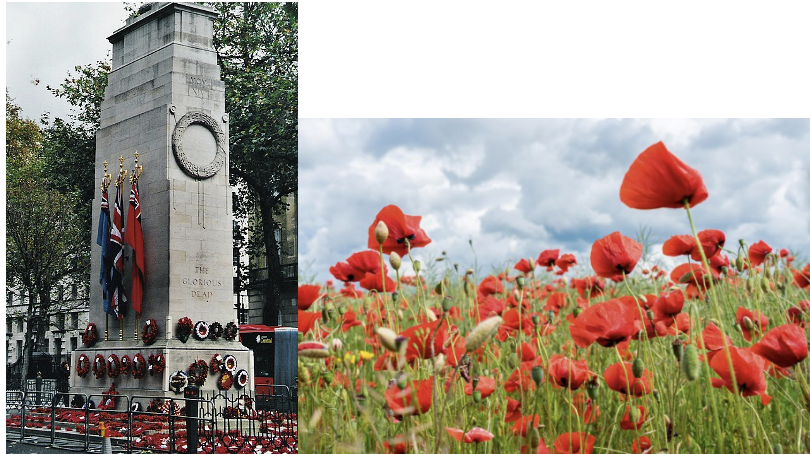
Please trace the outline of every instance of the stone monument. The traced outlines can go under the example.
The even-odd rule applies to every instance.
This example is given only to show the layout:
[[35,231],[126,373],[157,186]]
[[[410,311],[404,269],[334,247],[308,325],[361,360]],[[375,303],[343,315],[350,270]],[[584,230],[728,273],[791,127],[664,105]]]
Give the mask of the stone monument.
[[[94,345],[77,349],[72,356],[71,390],[97,395],[107,390],[114,381],[119,394],[155,397],[183,397],[170,388],[169,376],[175,371],[188,371],[192,362],[201,359],[210,364],[213,355],[233,355],[237,363],[235,372],[243,368],[251,377],[244,391],[253,391],[253,353],[236,341],[189,338],[184,344],[175,334],[177,322],[184,317],[209,323],[237,322],[233,302],[232,221],[228,158],[228,116],[225,112],[225,91],[213,46],[213,26],[217,13],[209,7],[188,3],[152,3],[108,38],[113,45],[112,67],[102,105],[100,129],[97,134],[96,181],[102,181],[107,162],[114,181],[121,169],[133,172],[136,152],[143,169],[139,182],[145,265],[141,319],[137,320],[130,301],[122,305],[125,315],[121,321],[105,313],[99,277],[101,268],[101,247],[95,243],[97,225],[93,231],[90,319],[98,327],[98,340]],[[85,353],[92,363],[96,355],[134,358],[139,352],[145,358],[163,353],[166,366],[163,373],[136,378],[131,375],[95,377],[92,371],[82,378],[77,375],[77,360]],[[124,250],[124,286],[128,298],[131,291],[133,252],[128,245]],[[159,333],[156,342],[146,346],[142,339],[142,329],[149,319],[156,321]],[[200,390],[203,395],[218,390],[219,372],[212,374],[209,367],[208,377]],[[122,186],[124,204],[122,211],[126,216],[130,191],[129,179]],[[94,224],[100,216],[101,191],[94,202]],[[112,217],[116,187],[109,187],[109,204]]]

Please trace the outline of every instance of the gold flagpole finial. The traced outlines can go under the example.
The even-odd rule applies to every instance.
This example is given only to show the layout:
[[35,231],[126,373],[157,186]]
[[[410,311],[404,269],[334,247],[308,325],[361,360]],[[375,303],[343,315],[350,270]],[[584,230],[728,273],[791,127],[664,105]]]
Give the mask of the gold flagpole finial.
[[104,172],[101,185],[101,189],[102,191],[106,191],[110,184],[111,180],[111,176],[108,172],[108,163],[106,160],[103,162],[104,168]]
[[118,177],[116,181],[116,186],[121,186],[128,172],[128,171],[123,169],[124,156],[123,158],[122,154],[119,159],[120,165],[119,173]]
[[143,172],[143,166],[138,164],[140,154],[136,151],[134,154],[135,158],[135,165],[130,177],[130,183],[134,183],[138,181]]

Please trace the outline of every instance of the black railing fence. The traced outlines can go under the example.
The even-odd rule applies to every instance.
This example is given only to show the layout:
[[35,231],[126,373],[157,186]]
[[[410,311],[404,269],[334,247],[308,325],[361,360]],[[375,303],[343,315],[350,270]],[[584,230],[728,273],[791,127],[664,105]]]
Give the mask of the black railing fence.
[[[297,389],[284,386],[272,386],[268,394],[249,395],[242,392],[228,392],[205,396],[195,399],[182,397],[157,399],[146,396],[116,396],[34,391],[6,391],[7,440],[17,440],[28,444],[53,447],[80,452],[103,452],[102,428],[105,436],[110,438],[114,452],[137,452],[143,450],[170,453],[184,453],[201,451],[205,453],[222,452],[223,446],[228,453],[297,453]],[[74,407],[60,406],[66,397]]]

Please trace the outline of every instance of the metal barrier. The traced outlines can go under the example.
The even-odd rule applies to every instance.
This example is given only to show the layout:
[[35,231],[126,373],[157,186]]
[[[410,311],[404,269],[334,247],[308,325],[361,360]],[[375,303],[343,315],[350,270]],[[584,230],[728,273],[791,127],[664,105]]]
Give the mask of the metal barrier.
[[[221,393],[201,399],[181,398],[155,398],[147,396],[137,396],[66,393],[43,392],[7,391],[7,439],[39,446],[48,446],[79,452],[102,452],[103,440],[100,436],[100,423],[105,424],[115,452],[130,452],[148,449],[154,452],[185,453],[196,444],[204,453],[213,453],[222,446],[231,451],[244,449],[253,452],[297,452],[297,388],[276,385],[271,394],[271,403],[267,409],[257,409],[257,400],[243,392]],[[66,398],[80,408],[58,406]],[[196,408],[196,414],[186,414],[186,409]],[[97,408],[88,408],[91,401],[99,403]],[[51,400],[42,406],[46,398]]]

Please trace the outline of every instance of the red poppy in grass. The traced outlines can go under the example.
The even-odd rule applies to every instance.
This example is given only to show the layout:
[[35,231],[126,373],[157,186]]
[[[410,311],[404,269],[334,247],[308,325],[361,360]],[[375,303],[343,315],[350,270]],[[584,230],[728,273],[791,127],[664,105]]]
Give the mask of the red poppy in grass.
[[501,280],[494,276],[488,276],[483,279],[479,285],[478,290],[478,294],[483,296],[487,296],[492,295],[498,293],[504,293],[504,288]]
[[432,400],[433,377],[421,380],[415,380],[411,383],[408,383],[404,389],[400,389],[396,384],[391,384],[384,394],[387,403],[389,407],[395,415],[424,414],[431,408]]
[[806,327],[807,325],[808,318],[810,315],[810,301],[804,300],[799,302],[796,306],[792,307],[787,310],[788,317],[792,323],[802,327]]
[[711,279],[702,266],[694,263],[685,263],[676,267],[672,272],[670,276],[673,282],[687,284],[686,295],[689,298],[697,298],[706,292],[707,288],[711,285]]
[[473,388],[472,383],[467,383],[464,389],[465,395],[472,396],[474,391],[478,391],[480,391],[483,398],[485,398],[492,394],[494,391],[497,383],[495,379],[485,376],[479,376],[478,378],[479,380],[475,390]]
[[574,278],[571,279],[571,287],[576,289],[580,296],[584,298],[592,298],[597,297],[603,294],[605,285],[604,281],[600,278],[596,276],[589,276],[582,279]]
[[345,282],[343,287],[340,291],[341,296],[349,298],[357,299],[361,298],[364,292],[362,290],[355,288],[353,283],[349,282]]
[[796,271],[793,276],[793,278],[795,285],[802,289],[807,288],[810,284],[810,263],[809,263],[803,267],[801,271]]
[[756,267],[760,265],[764,262],[766,255],[772,252],[772,248],[768,244],[761,240],[754,244],[749,247],[749,261],[751,262],[752,266]]
[[708,193],[700,173],[682,162],[676,156],[669,152],[661,141],[648,148],[637,157],[626,173],[620,189],[620,199],[627,207],[638,209],[683,208],[686,200],[692,208],[708,198]]
[[358,326],[362,326],[362,322],[357,319],[356,314],[353,310],[349,309],[343,315],[342,331],[346,332],[353,327]]
[[757,395],[761,398],[763,405],[767,405],[771,398],[766,392],[767,388],[767,383],[764,372],[766,364],[764,359],[750,350],[736,347],[729,347],[729,355],[731,359],[731,368],[725,354],[716,354],[711,360],[709,365],[722,379],[711,378],[712,385],[716,388],[724,387],[734,393],[733,382],[731,376],[732,367],[737,385],[737,389],[741,395],[746,397]]
[[305,335],[313,328],[315,321],[321,318],[321,314],[317,312],[312,313],[299,310],[298,313],[298,331]]
[[527,274],[531,273],[534,269],[534,264],[528,260],[524,258],[519,261],[514,267],[514,269],[515,269],[526,274]]
[[582,414],[584,424],[595,424],[600,416],[601,412],[599,406],[593,403],[592,399],[581,393],[576,393],[573,400],[574,408],[574,414],[578,417]]
[[550,358],[548,370],[548,374],[558,386],[574,390],[578,389],[595,374],[588,369],[587,360],[581,360],[577,361],[555,354]]
[[536,262],[538,266],[551,267],[555,265],[557,260],[559,256],[559,249],[552,250],[545,250],[540,253]]
[[769,323],[769,319],[758,311],[756,310],[752,311],[739,305],[736,314],[736,319],[742,330],[743,336],[745,340],[750,342],[752,338],[752,334],[756,334],[758,336],[767,329]]
[[630,274],[641,257],[642,251],[642,246],[637,242],[629,238],[622,235],[617,231],[607,236],[596,241],[593,245],[591,251],[591,264],[597,275],[606,278],[620,277],[624,274]]
[[664,293],[657,299],[652,308],[653,314],[653,322],[656,326],[660,324],[664,329],[668,328],[674,321],[674,317],[682,311],[685,300],[683,292],[679,289],[670,292]]
[[385,449],[386,454],[405,454],[410,451],[410,441],[401,441],[402,436],[396,436],[391,442],[385,441],[383,445]]
[[[641,378],[635,378],[632,369],[632,363],[628,362],[617,363],[617,362],[607,367],[604,373],[604,378],[609,388],[622,394],[628,394],[628,389],[630,390],[630,394],[637,397],[650,393],[652,389],[650,382],[650,374],[648,370],[644,369]],[[630,382],[628,386],[628,378]]]
[[319,298],[320,286],[316,285],[311,285],[307,284],[298,287],[298,310],[306,310]]
[[688,313],[683,312],[675,316],[674,322],[669,327],[667,333],[672,336],[676,336],[681,333],[689,334],[691,327],[691,321]]
[[633,441],[632,448],[632,452],[636,454],[647,454],[652,452],[652,443],[648,436],[643,436]]
[[[367,290],[372,291],[391,293],[396,291],[396,282],[386,275],[382,275],[378,273],[368,272],[360,281],[359,283],[361,287]],[[383,286],[383,279],[385,279],[385,283]]]
[[475,427],[465,433],[462,429],[450,428],[449,427],[445,429],[450,436],[458,441],[466,443],[479,443],[489,441],[495,436],[490,432],[478,427]]
[[596,436],[583,432],[570,432],[559,435],[553,444],[557,454],[591,454],[596,440]]
[[557,259],[556,264],[562,272],[568,272],[569,268],[577,264],[577,260],[573,254],[563,254]]
[[591,343],[596,342],[605,347],[611,347],[628,340],[635,334],[642,329],[643,325],[639,319],[639,313],[635,304],[631,305],[617,299],[613,299],[602,303],[598,303],[587,308],[568,326],[577,345],[586,349]]
[[499,315],[503,313],[505,306],[504,302],[492,296],[486,296],[478,299],[478,320],[489,318],[492,313]]
[[560,310],[566,305],[566,294],[562,292],[557,292],[550,294],[546,301],[544,308],[547,311],[552,311],[556,314],[559,314]]
[[725,337],[726,345],[731,346],[733,345],[731,338],[726,335],[711,321],[704,329],[697,340],[698,347],[707,350],[706,355],[709,361],[713,358],[714,354],[724,348],[723,338]]
[[[409,339],[406,351],[406,360],[411,364],[416,358],[429,359],[442,352],[448,335],[447,333],[448,325],[441,320],[432,322],[428,322],[413,326],[403,331],[400,335]],[[433,338],[433,344],[429,343],[431,338]]]
[[715,277],[715,278],[719,278],[723,272],[723,268],[725,268],[727,273],[733,275],[730,271],[730,262],[728,256],[718,253],[709,259],[709,263],[711,270]]
[[624,430],[637,430],[643,425],[646,420],[646,414],[645,407],[640,405],[635,407],[639,410],[638,418],[634,423],[631,419],[630,411],[632,407],[628,405],[626,408],[625,413],[620,423],[621,428]]
[[535,366],[542,366],[542,362],[539,357],[537,360],[533,361],[522,362],[518,368],[510,375],[504,383],[504,387],[505,391],[511,393],[522,389],[525,392],[533,391],[535,388],[535,383],[531,376],[531,369]]
[[535,414],[535,415],[522,416],[519,420],[517,420],[513,426],[512,430],[515,435],[519,435],[523,437],[526,437],[531,426],[538,429],[540,420],[539,415]]
[[378,251],[380,246],[375,237],[375,230],[380,220],[383,221],[388,229],[389,235],[382,245],[382,253],[389,254],[396,251],[401,257],[407,255],[409,250],[408,244],[410,244],[410,249],[419,247],[423,247],[430,243],[431,239],[427,236],[424,230],[420,228],[421,216],[415,216],[405,215],[400,208],[394,205],[388,205],[380,211],[368,229],[368,248]]
[[805,335],[804,330],[798,326],[793,324],[786,324],[774,328],[769,331],[763,336],[761,340],[751,347],[751,351],[755,353],[780,367],[786,368],[794,365],[804,360],[808,355],[808,347]]
[[521,405],[520,401],[507,397],[507,407],[505,415],[504,422],[513,422],[519,420],[522,416],[520,409]]
[[365,271],[356,269],[347,263],[345,262],[339,262],[331,267],[329,271],[338,280],[346,282],[354,281],[358,281],[365,276]]
[[694,237],[690,235],[675,235],[663,243],[662,252],[665,256],[675,257],[685,255],[691,255],[696,248],[696,245]]
[[534,325],[529,314],[523,310],[523,316],[521,321],[520,312],[518,309],[511,309],[504,312],[503,317],[504,322],[499,326],[496,338],[502,342],[506,340],[509,337],[513,337],[517,335],[518,330],[522,330],[527,336],[531,336]]
[[[699,240],[707,260],[717,254],[721,250],[725,243],[725,235],[721,230],[708,229],[698,233],[698,238]],[[700,251],[697,247],[692,251],[691,258],[696,261],[701,261]]]

